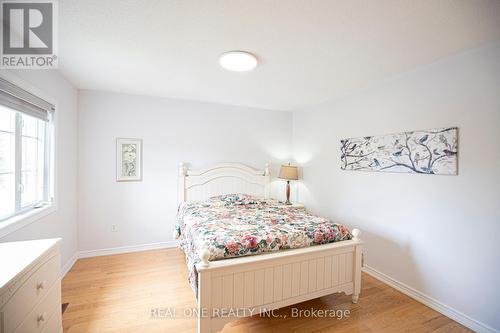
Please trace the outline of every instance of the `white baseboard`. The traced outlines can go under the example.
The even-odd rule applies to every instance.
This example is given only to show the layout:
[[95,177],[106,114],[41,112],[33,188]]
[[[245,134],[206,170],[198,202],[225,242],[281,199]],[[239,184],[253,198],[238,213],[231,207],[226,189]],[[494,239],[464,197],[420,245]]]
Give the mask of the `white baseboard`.
[[365,265],[363,271],[375,278],[397,290],[410,297],[450,318],[476,332],[481,333],[500,333],[499,331],[466,315],[460,311],[456,310],[413,288],[386,275],[369,266]]
[[77,252],[75,252],[73,256],[66,262],[62,268],[61,273],[61,280],[66,275],[73,266],[79,257],[79,253]]
[[178,245],[178,241],[166,241],[168,242],[163,242],[137,245],[109,248],[93,250],[79,251],[79,258],[85,258],[99,256],[119,254],[125,253],[145,251],[150,250],[176,247]]

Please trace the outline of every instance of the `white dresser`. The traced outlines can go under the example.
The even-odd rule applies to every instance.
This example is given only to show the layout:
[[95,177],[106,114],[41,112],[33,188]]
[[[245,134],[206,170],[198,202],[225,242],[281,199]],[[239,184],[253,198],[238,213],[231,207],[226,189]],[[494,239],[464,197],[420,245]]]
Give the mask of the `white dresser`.
[[4,243],[0,243],[0,333],[35,333],[39,332],[48,333],[58,333],[62,331],[60,264],[59,239],[44,239],[39,240]]

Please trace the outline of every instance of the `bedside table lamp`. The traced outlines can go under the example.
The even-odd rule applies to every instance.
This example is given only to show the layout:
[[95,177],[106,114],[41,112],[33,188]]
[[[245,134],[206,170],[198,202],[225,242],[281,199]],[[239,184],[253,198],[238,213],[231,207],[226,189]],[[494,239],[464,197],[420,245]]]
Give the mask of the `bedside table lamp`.
[[290,199],[290,180],[298,180],[298,168],[295,166],[290,165],[290,163],[287,165],[283,165],[281,166],[278,178],[282,179],[287,180],[286,191],[286,200],[285,204],[287,205],[291,205],[292,204],[289,199]]

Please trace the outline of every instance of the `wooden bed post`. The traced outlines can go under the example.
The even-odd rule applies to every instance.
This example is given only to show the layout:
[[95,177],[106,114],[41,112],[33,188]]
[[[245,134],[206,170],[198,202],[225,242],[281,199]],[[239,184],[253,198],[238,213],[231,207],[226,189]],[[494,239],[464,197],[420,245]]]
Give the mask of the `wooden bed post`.
[[185,183],[186,171],[185,166],[183,162],[180,162],[178,168],[178,204],[179,204],[185,201]]
[[[358,301],[361,288],[361,279],[362,249],[362,245],[360,244],[355,246],[354,263],[354,273],[353,280],[354,288],[352,297],[352,301],[355,305]],[[353,240],[359,241],[358,237],[360,233],[359,229],[352,229]]]
[[266,163],[264,173],[265,178],[264,191],[264,197],[267,198],[265,199],[270,198],[270,176],[269,163]]
[[211,282],[210,271],[206,270],[198,272],[198,311],[198,333],[212,333],[211,322],[211,306],[210,308]]
[[200,262],[200,266],[205,268],[209,266],[209,263],[210,253],[207,249],[203,249],[200,253],[199,256],[201,261]]

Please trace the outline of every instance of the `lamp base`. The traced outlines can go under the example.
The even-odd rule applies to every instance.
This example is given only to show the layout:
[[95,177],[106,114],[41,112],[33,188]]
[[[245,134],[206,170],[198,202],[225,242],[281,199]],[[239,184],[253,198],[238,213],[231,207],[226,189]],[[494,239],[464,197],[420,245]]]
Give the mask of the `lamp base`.
[[285,205],[291,205],[292,203],[290,201],[290,182],[288,179],[286,187],[286,198]]

